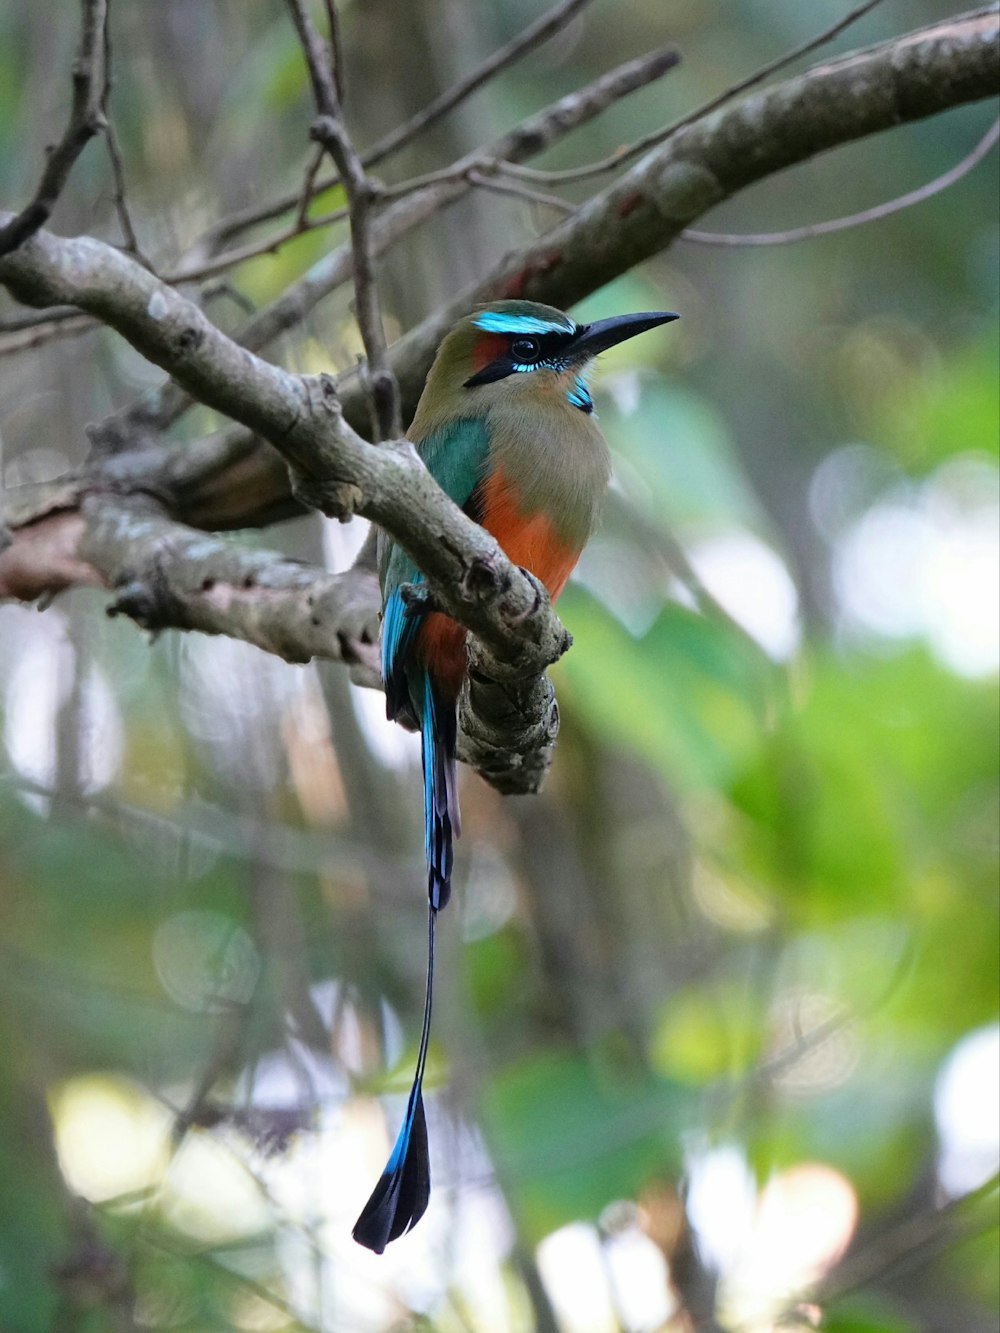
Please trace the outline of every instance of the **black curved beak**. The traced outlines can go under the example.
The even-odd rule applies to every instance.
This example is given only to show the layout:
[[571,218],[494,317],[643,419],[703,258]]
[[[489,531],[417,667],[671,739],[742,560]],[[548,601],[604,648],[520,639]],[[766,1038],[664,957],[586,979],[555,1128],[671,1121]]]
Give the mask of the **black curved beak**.
[[582,326],[564,352],[575,359],[592,357],[625,340],[658,326],[679,319],[679,314],[671,312],[647,312],[614,317]]

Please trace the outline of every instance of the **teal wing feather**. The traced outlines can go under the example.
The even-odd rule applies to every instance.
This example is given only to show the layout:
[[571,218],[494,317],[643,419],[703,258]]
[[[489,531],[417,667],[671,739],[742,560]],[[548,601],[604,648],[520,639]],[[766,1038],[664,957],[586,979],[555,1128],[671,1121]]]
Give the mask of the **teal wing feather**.
[[[388,717],[407,716],[416,724],[421,720],[424,698],[423,683],[414,678],[412,656],[420,618],[408,612],[399,590],[403,583],[419,583],[423,578],[410,556],[395,543],[388,542],[383,550],[380,565],[383,595],[382,673],[385,686]],[[490,440],[486,422],[480,419],[460,418],[448,423],[417,444],[418,452],[434,479],[452,500],[478,521],[481,515],[476,512],[475,496],[487,470]]]

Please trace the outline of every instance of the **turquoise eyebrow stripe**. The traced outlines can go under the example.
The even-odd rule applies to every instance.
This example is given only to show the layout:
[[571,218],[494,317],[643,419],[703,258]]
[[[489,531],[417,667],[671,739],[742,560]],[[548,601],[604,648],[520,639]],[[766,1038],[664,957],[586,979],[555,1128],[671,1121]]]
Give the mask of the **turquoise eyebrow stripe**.
[[476,326],[487,332],[503,334],[540,334],[556,332],[561,333],[575,333],[575,325],[570,321],[549,321],[533,316],[509,314],[488,311],[478,316],[474,322]]

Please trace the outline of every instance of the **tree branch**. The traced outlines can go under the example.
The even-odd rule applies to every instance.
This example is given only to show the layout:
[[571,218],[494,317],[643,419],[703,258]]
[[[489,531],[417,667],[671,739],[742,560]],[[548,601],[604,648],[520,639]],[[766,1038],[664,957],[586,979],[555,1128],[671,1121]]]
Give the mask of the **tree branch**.
[[0,227],[0,256],[12,252],[46,223],[76,161],[88,141],[105,126],[102,112],[107,74],[104,58],[106,48],[104,35],[107,21],[107,0],[83,0],[82,35],[72,74],[73,91],[71,111],[67,127],[60,141],[50,152],[34,197],[23,210]]
[[[519,161],[542,152],[622,98],[660,78],[679,62],[678,52],[671,46],[629,61],[525,120],[484,148],[476,150],[449,169],[446,178],[436,185],[420,189],[381,212],[374,220],[371,231],[371,253],[376,260],[412,230],[475,189],[468,173],[491,170],[497,160]],[[326,256],[268,306],[251,319],[238,334],[239,343],[258,352],[306,318],[322,299],[348,282],[353,274],[352,246],[343,244]],[[176,385],[168,383],[109,420],[120,438],[137,429],[163,429],[175,422],[191,404]],[[404,416],[412,412],[416,400],[403,404]],[[183,274],[165,280],[184,280]],[[364,412],[360,412],[356,420],[364,422]]]
[[688,229],[680,233],[680,239],[700,244],[732,248],[783,245],[855,228],[887,217],[923,202],[957,183],[973,170],[988,154],[1000,138],[1000,118],[991,126],[972,150],[950,169],[921,186],[889,201],[849,215],[782,231],[759,233],[719,233]]
[[744,92],[764,82],[770,77],[831,41],[875,8],[882,0],[865,1],[835,23],[801,45],[786,52],[730,86],[684,115],[680,119],[597,162],[574,168],[552,171],[541,171],[515,166],[511,167],[514,174],[549,184],[582,180],[617,170],[666,141],[681,129],[701,119]]

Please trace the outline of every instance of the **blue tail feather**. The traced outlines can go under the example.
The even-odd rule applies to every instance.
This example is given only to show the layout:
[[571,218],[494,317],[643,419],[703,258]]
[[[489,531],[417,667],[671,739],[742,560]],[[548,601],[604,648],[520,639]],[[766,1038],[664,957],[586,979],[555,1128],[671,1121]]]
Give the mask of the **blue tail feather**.
[[391,1155],[377,1184],[353,1228],[353,1237],[360,1244],[380,1255],[391,1241],[397,1239],[418,1222],[426,1210],[430,1193],[430,1172],[426,1121],[422,1097],[422,1087],[429,1041],[433,989],[435,908],[429,909],[428,944],[428,963],[423,1020],[415,1074],[403,1122]]
[[455,756],[457,733],[457,717],[454,705],[442,703],[429,677],[425,677],[421,728],[425,813],[425,849],[428,871],[428,894],[432,906],[436,911],[444,907],[450,899],[453,864],[453,841],[460,833],[460,820],[456,789]]
[[[378,1253],[418,1222],[428,1206],[430,1187],[428,1142],[422,1090],[429,1040],[433,991],[435,922],[437,913],[450,898],[453,861],[453,840],[459,831],[456,773],[457,712],[454,703],[442,700],[414,652],[421,617],[410,613],[397,586],[386,599],[383,618],[382,673],[385,685],[388,717],[418,723],[421,730],[425,809],[425,845],[428,873],[429,916],[427,977],[423,1021],[414,1077],[402,1125],[392,1152],[380,1178],[354,1226],[353,1237],[360,1244]],[[411,581],[420,582],[419,573]]]

